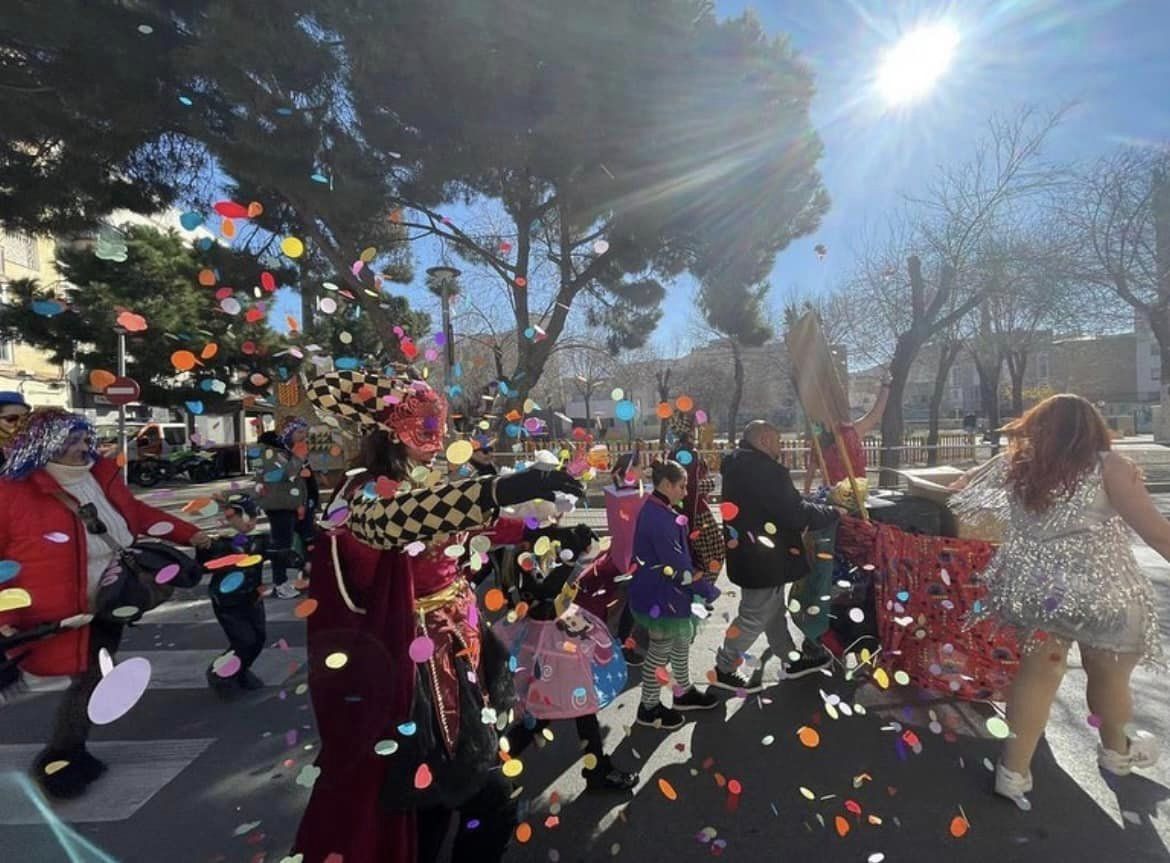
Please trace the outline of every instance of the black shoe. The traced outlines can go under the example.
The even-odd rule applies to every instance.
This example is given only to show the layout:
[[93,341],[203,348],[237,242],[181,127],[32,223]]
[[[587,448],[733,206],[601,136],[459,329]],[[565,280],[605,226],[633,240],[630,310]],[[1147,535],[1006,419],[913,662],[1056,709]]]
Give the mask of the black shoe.
[[815,652],[803,653],[800,659],[784,661],[782,680],[791,680],[819,672],[832,666],[833,660],[832,654],[823,648]]
[[[45,750],[35,759],[32,770],[33,776],[46,795],[61,800],[74,799],[81,796],[93,780],[87,777],[91,771],[87,769],[83,753],[79,751]],[[46,768],[58,760],[67,762],[66,766],[51,773],[46,773]]]
[[639,774],[621,771],[614,766],[608,757],[602,758],[594,769],[583,769],[581,772],[586,781],[588,791],[595,792],[615,792],[628,793],[635,788],[639,780]]
[[722,700],[709,691],[703,692],[699,691],[692,685],[683,694],[674,696],[673,707],[674,711],[688,711],[713,709],[721,704]]
[[262,679],[249,669],[243,669],[233,678],[240,688],[249,691],[253,691],[262,689],[266,686]]
[[710,681],[710,686],[730,691],[740,695],[754,694],[763,690],[762,677],[758,671],[747,681],[735,672],[726,672],[716,668],[715,673],[715,679]]
[[660,703],[650,708],[640,704],[637,713],[636,724],[644,726],[658,728],[664,730],[675,730],[682,727],[685,723],[684,716]]
[[210,689],[222,698],[228,698],[233,695],[236,691],[235,679],[220,677],[210,666],[206,671],[206,679]]
[[640,667],[643,663],[645,657],[635,649],[626,647],[621,650],[627,667]]
[[107,765],[102,761],[94,756],[87,750],[83,750],[78,760],[82,772],[87,782],[91,783],[102,776],[108,769]]

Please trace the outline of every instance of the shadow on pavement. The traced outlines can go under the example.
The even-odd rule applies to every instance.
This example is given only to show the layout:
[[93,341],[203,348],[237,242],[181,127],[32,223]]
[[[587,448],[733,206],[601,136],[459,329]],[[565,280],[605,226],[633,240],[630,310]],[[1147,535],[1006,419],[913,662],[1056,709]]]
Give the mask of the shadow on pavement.
[[[694,860],[715,856],[736,860],[815,859],[822,861],[1008,861],[1170,860],[1169,855],[1150,823],[1157,802],[1170,794],[1164,787],[1135,775],[1112,783],[1121,811],[1131,813],[1123,827],[1107,813],[1114,801],[1094,801],[1055,761],[1043,743],[1034,763],[1033,812],[1025,813],[991,793],[992,775],[987,767],[998,755],[999,741],[908,725],[894,731],[887,711],[829,719],[818,688],[852,703],[853,695],[840,681],[821,678],[787,683],[764,691],[763,697],[731,702],[734,713],[724,722],[722,709],[696,718],[690,742],[672,763],[644,777],[638,792],[615,817],[621,798],[592,795],[560,800],[559,822],[549,828],[547,798],[526,815],[534,831],[531,841],[511,848],[507,861]],[[544,771],[563,769],[573,757],[571,726],[561,729],[556,743],[528,761],[528,796],[544,786]],[[618,748],[619,763],[630,764],[629,750],[638,749],[643,763],[658,746],[671,747],[686,737],[637,728]],[[801,742],[797,729],[814,729],[819,740],[812,748]],[[552,787],[565,787],[568,774]],[[624,704],[627,723],[633,709]]]

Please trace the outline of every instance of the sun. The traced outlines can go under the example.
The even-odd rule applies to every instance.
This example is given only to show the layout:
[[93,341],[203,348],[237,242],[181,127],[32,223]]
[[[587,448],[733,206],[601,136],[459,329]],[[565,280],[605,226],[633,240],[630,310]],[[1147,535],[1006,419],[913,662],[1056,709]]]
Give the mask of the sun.
[[959,41],[959,34],[953,25],[943,22],[923,26],[906,34],[886,54],[877,72],[876,89],[889,105],[906,105],[919,100],[928,94],[941,77],[947,72]]

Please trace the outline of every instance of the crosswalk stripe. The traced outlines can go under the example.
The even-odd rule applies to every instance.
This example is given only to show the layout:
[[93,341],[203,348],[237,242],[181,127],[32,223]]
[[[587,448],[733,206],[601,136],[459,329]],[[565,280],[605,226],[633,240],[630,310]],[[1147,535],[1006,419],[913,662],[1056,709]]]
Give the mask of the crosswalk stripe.
[[[74,800],[54,801],[52,808],[56,816],[69,823],[122,821],[132,816],[164,787],[171,782],[215,742],[214,738],[108,741],[92,741],[87,746],[95,756],[116,767],[99,779],[92,792]],[[10,826],[42,824],[45,818],[29,795],[28,783],[21,781],[33,760],[42,748],[41,744],[0,744],[0,825]]]
[[[201,624],[209,623],[218,625],[213,612],[210,599],[205,597],[201,599],[185,600],[173,600],[162,605],[144,615],[138,626],[160,625]],[[297,620],[294,613],[297,601],[267,601],[265,607],[265,615],[268,623],[283,622],[292,622]]]

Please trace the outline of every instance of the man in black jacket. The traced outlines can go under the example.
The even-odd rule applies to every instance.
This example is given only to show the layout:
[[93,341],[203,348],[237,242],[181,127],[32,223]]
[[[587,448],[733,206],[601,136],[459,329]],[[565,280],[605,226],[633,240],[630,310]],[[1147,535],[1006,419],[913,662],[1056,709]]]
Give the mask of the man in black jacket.
[[834,525],[841,511],[834,507],[813,504],[803,500],[792,481],[789,470],[781,464],[782,438],[777,428],[758,419],[747,425],[738,448],[722,460],[721,471],[728,578],[742,590],[739,610],[717,654],[714,685],[729,690],[755,692],[763,688],[759,673],[749,682],[735,671],[760,634],[765,634],[772,652],[785,663],[785,680],[818,671],[829,664],[832,658],[818,645],[794,660],[789,657],[794,645],[788,628],[786,587],[809,573],[809,563],[804,549],[803,532]]

